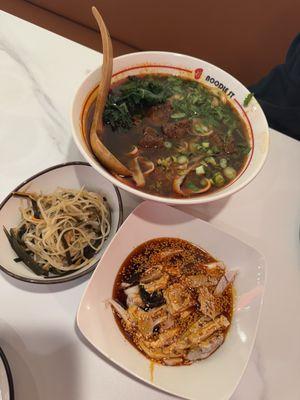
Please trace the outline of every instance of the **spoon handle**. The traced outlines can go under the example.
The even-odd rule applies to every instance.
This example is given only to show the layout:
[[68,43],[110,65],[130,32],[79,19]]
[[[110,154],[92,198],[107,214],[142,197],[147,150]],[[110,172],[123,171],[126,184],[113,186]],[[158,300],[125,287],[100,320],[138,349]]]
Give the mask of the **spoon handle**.
[[93,120],[90,132],[90,144],[94,155],[104,166],[118,174],[125,176],[132,176],[131,171],[116,158],[107,148],[102,142],[101,137],[103,133],[103,114],[105,107],[108,94],[110,89],[113,63],[113,54],[112,45],[109,33],[103,20],[100,14],[96,8],[92,6],[92,11],[100,30],[103,47],[103,62],[99,86],[98,85],[98,90]]
[[103,118],[102,118],[107,98],[110,88],[112,74],[113,60],[113,51],[111,39],[109,33],[103,20],[101,16],[96,7],[92,6],[92,12],[97,22],[101,35],[103,47],[103,60],[101,78],[98,89],[98,95],[96,101],[94,116],[93,120],[92,129],[97,132],[102,131],[103,127]]

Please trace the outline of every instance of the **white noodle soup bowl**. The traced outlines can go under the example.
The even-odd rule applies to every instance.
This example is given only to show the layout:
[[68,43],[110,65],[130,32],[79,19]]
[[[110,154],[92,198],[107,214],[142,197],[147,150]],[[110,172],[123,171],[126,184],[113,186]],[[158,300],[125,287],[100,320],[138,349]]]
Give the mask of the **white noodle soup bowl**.
[[248,105],[244,107],[244,101],[249,92],[247,88],[227,72],[205,61],[185,55],[166,52],[151,51],[147,52],[132,53],[115,58],[113,64],[113,71],[112,84],[129,76],[156,73],[169,74],[185,78],[193,79],[211,88],[215,88],[224,93],[247,127],[247,134],[251,148],[244,166],[235,179],[226,186],[213,192],[185,198],[173,198],[154,195],[129,186],[115,178],[94,156],[89,149],[85,141],[86,129],[86,116],[89,106],[96,97],[98,84],[101,77],[101,67],[91,72],[83,81],[79,87],[72,102],[71,113],[71,121],[73,137],[79,150],[88,163],[101,175],[117,186],[144,199],[170,204],[181,205],[199,204],[218,200],[235,193],[250,183],[262,168],[267,156],[269,143],[269,134],[268,125],[264,113],[258,103],[253,97]]

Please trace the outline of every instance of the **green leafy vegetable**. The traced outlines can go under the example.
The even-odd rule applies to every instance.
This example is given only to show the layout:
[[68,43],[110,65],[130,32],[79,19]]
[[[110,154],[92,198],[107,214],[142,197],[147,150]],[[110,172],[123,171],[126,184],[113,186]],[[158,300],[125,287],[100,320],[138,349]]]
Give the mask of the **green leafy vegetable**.
[[113,130],[116,130],[117,128],[130,129],[132,125],[132,118],[128,110],[127,106],[125,102],[121,102],[117,97],[113,95],[109,95],[104,112],[103,118],[105,125],[110,125]]
[[195,192],[199,190],[199,188],[192,182],[188,182],[186,186],[187,186],[187,188]]
[[246,144],[238,143],[237,146],[239,150],[240,153],[244,155],[246,155],[250,152],[251,148],[248,144]]
[[109,94],[103,117],[105,125],[110,125],[113,130],[120,128],[129,129],[132,127],[132,116],[142,111],[144,107],[149,107],[166,102],[171,93],[169,89],[169,85],[164,85],[161,79],[156,79],[151,75],[141,78],[133,76],[128,78],[126,82],[120,86],[117,92],[112,92]]
[[216,128],[223,132],[225,125],[227,131],[231,133],[240,128],[238,118],[232,110],[229,104],[224,104],[220,101],[218,106],[212,106],[212,102],[214,97],[210,90],[194,81],[172,76],[168,77],[153,75],[149,75],[141,77],[134,76],[130,77],[116,89],[109,94],[106,106],[104,112],[104,123],[111,126],[114,131],[119,128],[130,129],[133,124],[132,119],[135,114],[144,114],[146,109],[152,106],[164,103],[169,99],[172,105],[173,111],[171,118],[176,119],[186,118],[191,119],[198,118],[201,123],[195,124],[194,130],[204,135],[212,129]]

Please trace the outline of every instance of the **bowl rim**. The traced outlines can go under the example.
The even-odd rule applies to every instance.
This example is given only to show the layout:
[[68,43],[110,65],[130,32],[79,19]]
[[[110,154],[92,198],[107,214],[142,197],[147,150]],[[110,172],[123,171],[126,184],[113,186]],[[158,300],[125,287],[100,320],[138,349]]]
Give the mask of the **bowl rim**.
[[0,359],[2,360],[6,374],[9,388],[9,400],[14,400],[14,390],[13,379],[10,367],[6,356],[2,348],[0,346]]
[[[41,280],[34,278],[29,278],[21,276],[10,271],[4,266],[0,264],[0,270],[12,277],[21,281],[29,283],[46,285],[44,284],[56,284],[68,282],[84,276],[89,273],[93,271],[96,267],[100,259],[94,262],[89,268],[81,272],[76,275],[70,275],[65,277],[61,279],[57,278],[54,278],[50,280]],[[90,164],[86,162],[82,161],[69,161],[71,162],[62,163],[49,167],[35,174],[23,181],[16,187],[12,190],[9,193],[0,204],[0,214],[6,203],[13,197],[12,193],[17,191],[27,184],[40,176],[52,171],[58,169],[70,166],[87,166],[92,168]],[[110,181],[117,195],[119,215],[116,230],[116,233],[124,221],[123,216],[124,214],[122,198],[119,189]]]
[[[237,187],[234,187],[233,183],[238,182],[245,171],[249,168],[250,162],[239,177],[235,181],[230,184],[225,186],[224,189],[229,188],[228,191],[223,190],[219,190],[210,195],[187,197],[189,198],[174,198],[154,195],[131,187],[121,182],[117,179],[104,168],[98,160],[97,160],[84,149],[76,133],[77,129],[74,119],[74,110],[75,102],[80,91],[86,83],[90,80],[92,75],[101,70],[102,64],[92,70],[79,84],[75,92],[71,102],[70,115],[72,132],[72,136],[81,154],[99,174],[109,180],[112,184],[117,186],[125,191],[145,200],[155,201],[160,203],[172,205],[189,205],[209,203],[232,195],[238,192],[249,184],[259,173],[262,169],[264,165],[269,152],[269,146],[270,136],[268,123],[265,115],[258,101],[257,106],[260,110],[263,121],[265,126],[264,129],[266,136],[265,150],[261,157],[258,165],[243,183],[239,183]],[[188,55],[174,52],[162,51],[142,51],[125,54],[114,58],[114,60],[121,60],[133,57],[140,57],[144,55],[155,56],[166,55],[184,58],[204,63],[221,72],[226,74],[249,94],[251,92],[241,82],[225,70],[207,61]],[[84,101],[84,105],[95,88],[88,92]],[[254,135],[253,136],[253,152],[255,144]],[[139,62],[135,64],[139,66]]]

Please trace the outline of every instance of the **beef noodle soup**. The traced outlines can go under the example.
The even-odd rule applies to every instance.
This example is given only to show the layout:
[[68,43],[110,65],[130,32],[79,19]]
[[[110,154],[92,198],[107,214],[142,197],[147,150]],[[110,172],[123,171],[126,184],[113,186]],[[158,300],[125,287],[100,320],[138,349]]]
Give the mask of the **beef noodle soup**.
[[[236,178],[244,167],[248,154],[251,149],[247,133],[247,127],[224,93],[195,81],[175,76],[159,74],[145,74],[147,75],[131,76],[114,84],[108,98],[104,114],[104,130],[102,140],[106,147],[132,172],[132,176],[127,177],[114,174],[116,178],[130,186],[151,194],[167,197],[187,197],[210,193],[226,186]],[[91,105],[86,122],[86,131],[90,130],[95,104]]]

